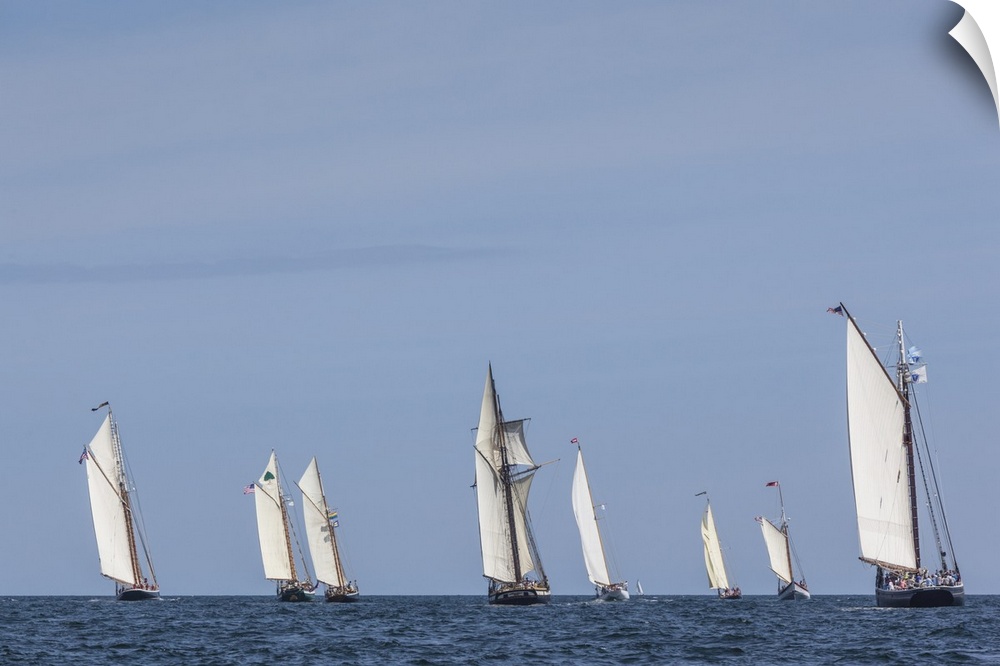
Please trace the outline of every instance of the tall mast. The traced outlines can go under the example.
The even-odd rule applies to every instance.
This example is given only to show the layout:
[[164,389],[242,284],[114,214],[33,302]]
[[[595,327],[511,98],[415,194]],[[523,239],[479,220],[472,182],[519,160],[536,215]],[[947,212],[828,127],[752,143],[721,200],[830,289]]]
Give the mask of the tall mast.
[[897,388],[903,397],[904,415],[903,445],[906,452],[906,459],[912,527],[912,534],[916,568],[921,568],[918,517],[918,508],[916,492],[913,434],[909,393],[909,373],[907,364],[902,322],[897,320],[897,337],[899,352],[899,360],[897,364]]
[[790,540],[788,534],[788,523],[784,508],[782,491],[781,489],[780,482],[778,482],[779,501],[781,506],[781,531],[785,537],[785,544],[786,556],[788,563],[789,572],[791,572],[794,583],[794,572],[790,547]]
[[280,508],[282,518],[283,532],[289,559],[289,563],[292,581],[298,580],[294,559],[294,551],[291,544],[289,525],[289,520],[282,487],[280,481],[280,472],[276,458],[275,456],[276,487],[278,496],[277,500]]
[[511,467],[508,462],[508,456],[503,417],[499,399],[491,372],[491,379],[495,401],[494,405],[496,418],[496,431],[495,435],[498,439],[499,449],[501,456],[501,481],[503,485],[513,564],[515,576],[515,581],[521,581],[522,575],[517,538],[517,534],[514,510],[511,471]]
[[[327,528],[338,577],[342,585],[347,586],[346,578],[341,561],[335,535],[334,527],[330,518],[330,512],[323,488],[321,476],[317,466],[316,474],[319,480],[319,484],[323,505],[323,514],[327,522]],[[314,567],[318,566],[314,560]]]
[[124,459],[117,427],[110,405],[108,405],[112,443],[118,475],[117,479],[119,494],[124,507],[124,516],[126,524],[126,532],[130,554],[133,577],[136,584],[141,583],[143,578],[135,541],[135,531]]

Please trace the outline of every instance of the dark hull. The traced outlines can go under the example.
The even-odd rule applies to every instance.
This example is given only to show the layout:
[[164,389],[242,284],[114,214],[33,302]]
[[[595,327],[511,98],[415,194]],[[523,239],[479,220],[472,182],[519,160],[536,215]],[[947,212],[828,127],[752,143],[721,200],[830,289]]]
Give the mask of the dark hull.
[[542,589],[534,587],[514,588],[490,591],[488,598],[490,604],[499,605],[527,605],[544,604],[550,602],[550,593],[548,589]]
[[156,600],[160,599],[160,595],[159,590],[150,590],[134,588],[120,590],[116,595],[116,599],[120,601],[133,601]]
[[278,596],[279,601],[286,602],[309,602],[313,601],[314,596],[312,592],[300,587],[289,587],[279,591]]
[[964,606],[964,585],[955,586],[933,586],[910,589],[898,589],[894,590],[876,589],[876,602],[878,607],[933,607]]

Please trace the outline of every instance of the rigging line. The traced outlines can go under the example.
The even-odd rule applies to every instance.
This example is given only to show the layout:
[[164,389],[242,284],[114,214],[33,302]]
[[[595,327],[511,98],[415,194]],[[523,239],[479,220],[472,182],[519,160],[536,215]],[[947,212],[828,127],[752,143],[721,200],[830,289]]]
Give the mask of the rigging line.
[[[141,501],[136,486],[132,482],[132,488],[129,494],[131,499],[134,499],[134,510],[129,502],[128,509],[135,526],[147,565],[154,583],[156,585],[156,577],[148,546],[144,519],[141,507]],[[127,492],[129,484],[132,480],[131,468],[120,442],[120,436],[118,430],[117,422],[113,421],[112,427],[118,450],[122,458]]]
[[[289,531],[295,542],[296,547],[305,572],[307,577],[307,582],[311,582],[313,577],[309,569],[308,563],[295,529],[293,517],[285,504],[284,511]],[[276,476],[276,485],[280,491],[281,488],[279,479],[285,475],[275,457],[275,466],[278,473]],[[284,502],[284,497],[282,494],[282,502]]]
[[[917,420],[920,430],[921,438],[928,460],[932,482],[936,495],[932,499],[928,493],[928,503],[936,502],[940,510],[942,523],[952,561],[957,569],[958,567],[947,519],[943,498],[937,476],[923,422],[921,411],[917,408]],[[932,510],[932,522],[935,526],[935,535],[938,540],[938,550],[942,560],[943,568],[948,569],[945,557],[940,554],[941,548],[940,538],[938,534],[933,512]],[[916,407],[916,398],[914,394],[914,404]],[[925,493],[926,491],[926,478],[925,480]]]
[[[340,554],[337,548],[337,542],[336,537],[333,531],[334,529],[329,517],[329,508],[325,501],[325,494],[322,488],[322,481],[319,482],[321,495],[324,501],[325,507],[320,507],[301,487],[298,482],[293,480],[294,485],[299,489],[303,497],[325,520],[331,549],[336,563],[343,570]],[[342,578],[347,578],[343,571],[338,571],[338,575]],[[299,545],[304,567],[305,567],[305,558]],[[341,584],[346,585],[347,580],[342,580]],[[298,546],[298,539],[296,534],[296,543]],[[308,568],[306,569],[307,576],[309,574]],[[309,507],[304,505],[304,509]],[[308,535],[308,525],[307,527],[307,537]]]
[[[293,483],[300,491],[305,499],[315,508],[317,512],[324,513],[324,509],[319,506],[301,487],[297,481],[293,481]],[[322,488],[321,493],[322,495]],[[324,497],[325,500],[325,494]]]
[[[604,520],[608,537],[606,541],[611,543],[604,545],[610,545],[612,567],[618,580],[617,582],[622,582],[624,579],[621,574],[621,570],[618,563],[616,548],[616,540],[611,533],[612,532],[610,520],[608,518],[607,512],[605,508],[605,515]],[[609,581],[613,583],[617,581]]]
[[[920,470],[921,478],[927,503],[927,511],[931,524],[937,548],[937,559],[941,560],[942,568],[947,568],[945,563],[942,558],[942,548],[939,529],[937,524],[936,513],[933,506],[934,499],[931,495],[927,479],[927,475],[923,459],[924,457],[921,451],[921,447],[919,442],[914,442],[914,448]],[[910,400],[914,399],[913,393]]]
[[[282,503],[274,497],[258,482],[254,482],[254,486],[259,490],[267,497],[280,509],[282,505]],[[276,486],[279,491],[279,497],[280,495],[280,486]]]

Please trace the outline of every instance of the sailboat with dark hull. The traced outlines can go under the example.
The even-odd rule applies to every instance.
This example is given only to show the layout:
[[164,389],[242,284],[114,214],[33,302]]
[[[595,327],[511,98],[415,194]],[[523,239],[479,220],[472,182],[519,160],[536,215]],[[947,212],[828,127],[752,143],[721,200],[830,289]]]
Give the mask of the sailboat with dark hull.
[[313,601],[315,585],[311,582],[308,570],[304,580],[299,579],[292,544],[292,530],[286,505],[291,501],[283,494],[276,455],[273,450],[261,478],[253,485],[260,546],[265,578],[276,581],[276,592],[278,600],[288,602]]
[[[932,458],[923,429],[913,385],[926,382],[926,368],[916,347],[906,348],[902,322],[897,322],[895,351],[897,355],[893,377],[882,363],[855,320],[842,304],[829,310],[846,317],[847,323],[847,413],[852,475],[862,560],[876,567],[875,586],[876,602],[879,607],[931,607],[964,605],[965,590],[954,552]],[[922,560],[918,508],[918,478],[923,489],[924,503],[936,546],[937,571],[930,573]]]
[[527,448],[524,435],[525,420],[506,421],[503,417],[490,366],[485,386],[475,448],[476,490],[484,577],[488,580],[488,600],[490,604],[521,605],[547,603],[550,598],[550,589],[535,542],[527,509],[528,494],[534,473],[541,466],[534,462]]
[[98,431],[81,456],[80,463],[86,462],[89,493],[102,575],[116,582],[116,600],[133,601],[159,599],[160,591],[152,564],[133,482],[129,478],[117,424],[107,401],[91,411],[108,407],[108,412]]

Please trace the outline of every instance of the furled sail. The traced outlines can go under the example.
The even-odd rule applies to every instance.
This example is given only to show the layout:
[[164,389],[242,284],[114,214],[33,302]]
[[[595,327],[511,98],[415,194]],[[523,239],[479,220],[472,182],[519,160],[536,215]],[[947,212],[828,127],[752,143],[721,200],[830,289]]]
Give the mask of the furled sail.
[[905,406],[902,396],[852,318],[847,317],[847,361],[848,425],[853,483],[862,558],[869,562],[912,569],[916,564],[905,446],[903,442]]
[[335,537],[316,459],[313,457],[298,484],[303,496],[303,513],[309,549],[312,561],[318,580],[331,586],[342,586],[345,582],[339,564]]
[[126,516],[126,507],[121,492],[126,486],[124,471],[121,467],[120,459],[115,450],[110,413],[105,419],[87,448],[86,461],[88,484],[95,532],[97,541],[101,572],[104,576],[128,585],[137,585],[142,582],[136,575],[137,567],[133,560],[129,522]]
[[789,556],[788,536],[766,518],[761,518],[760,522],[770,561],[770,567],[777,577],[786,583],[790,583],[794,580]]
[[596,585],[607,585],[611,582],[601,539],[591,492],[582,454],[582,450],[578,450],[577,462],[572,485],[572,501],[573,509],[580,535],[584,559],[590,581]]
[[[533,464],[524,442],[522,421],[498,423],[496,398],[491,369],[487,375],[475,448],[476,470],[476,486],[484,576],[500,582],[515,582],[535,568],[529,542],[526,513],[528,495],[533,474],[531,470],[517,474],[509,486],[512,515],[508,516],[508,503],[507,488],[503,481],[505,474],[511,474],[510,467],[515,464]],[[520,571],[515,567],[513,542],[517,545],[517,557]],[[507,448],[507,467],[503,463],[503,447]],[[515,527],[511,535],[511,521]]]
[[710,504],[707,504],[701,525],[701,531],[704,547],[704,554],[710,589],[729,589],[729,584],[725,569],[722,552]]
[[285,523],[282,490],[279,482],[276,455],[272,450],[266,469],[259,480],[254,494],[258,528],[258,533],[265,578],[275,580],[293,580],[294,576],[291,567],[291,557]]

